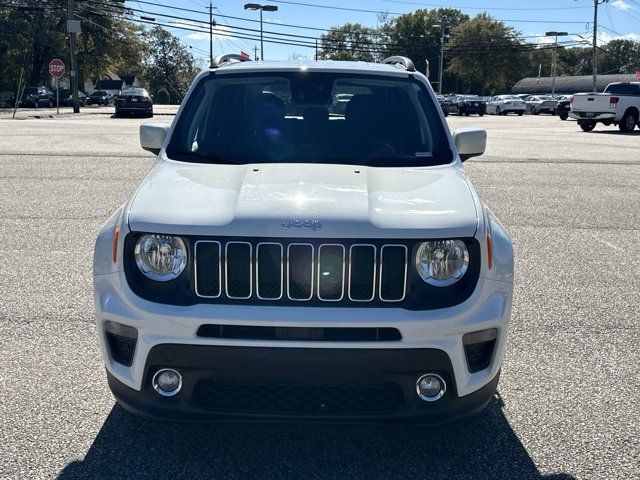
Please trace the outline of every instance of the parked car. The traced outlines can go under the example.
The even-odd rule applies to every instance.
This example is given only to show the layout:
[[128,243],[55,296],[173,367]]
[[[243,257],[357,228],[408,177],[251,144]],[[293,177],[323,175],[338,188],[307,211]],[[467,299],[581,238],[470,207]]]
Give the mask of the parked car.
[[[23,92],[19,105],[18,106],[35,108],[42,107],[51,107],[55,106],[55,96],[52,91],[46,87],[42,86],[40,87],[26,87]],[[11,104],[15,106],[15,96],[14,94],[11,100]]]
[[561,120],[565,121],[569,117],[571,98],[570,96],[561,96],[557,98],[556,115],[558,115]]
[[[256,63],[247,68],[243,56],[221,55],[195,79],[172,125],[148,123],[140,127],[141,146],[158,157],[133,196],[103,225],[95,244],[93,269],[98,335],[110,388],[124,409],[146,416],[171,419],[298,419],[430,421],[438,423],[478,412],[494,397],[507,339],[513,292],[513,248],[505,228],[480,200],[461,163],[485,151],[486,131],[469,127],[450,134],[428,80],[407,57],[393,57],[380,63],[311,61],[303,71],[297,63]],[[362,92],[351,96],[343,115],[332,111],[332,98],[355,86]]]
[[576,119],[583,131],[592,131],[598,122],[608,125],[617,125],[622,132],[632,132],[637,124],[640,128],[639,120],[640,116],[640,82],[616,82],[608,85],[602,93],[580,93],[573,96],[569,117]]
[[486,110],[488,114],[505,115],[509,113],[515,113],[520,116],[522,116],[525,110],[525,102],[519,97],[515,95],[499,95],[497,96],[491,97],[490,101],[487,103]]
[[[67,94],[63,101],[61,102],[63,106],[70,107],[68,106],[73,106],[73,97],[70,92],[64,92]],[[87,104],[87,97],[83,92],[79,91],[78,91],[78,102],[80,106],[86,106]]]
[[444,114],[444,116],[448,116],[449,112],[449,100],[447,99],[442,95],[437,95],[436,97],[441,108]]
[[116,116],[126,113],[141,113],[149,117],[153,117],[153,100],[145,88],[129,88],[127,89],[123,89],[115,99],[115,112]]
[[102,91],[98,90],[91,93],[87,100],[87,105],[106,105],[113,104],[115,100],[114,94],[108,91]]
[[526,106],[526,113],[534,115],[538,115],[541,113],[546,113],[554,115],[556,110],[557,105],[557,101],[552,96],[548,95],[541,95],[535,96],[533,95],[526,98],[525,102]]
[[477,114],[482,117],[486,112],[486,102],[476,95],[459,95],[454,97],[450,100],[449,109],[449,113],[455,113],[458,115],[464,115]]

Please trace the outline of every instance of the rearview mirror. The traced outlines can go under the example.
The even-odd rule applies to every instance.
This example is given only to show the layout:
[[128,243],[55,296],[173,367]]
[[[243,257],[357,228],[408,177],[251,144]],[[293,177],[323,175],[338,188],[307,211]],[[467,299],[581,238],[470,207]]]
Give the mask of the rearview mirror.
[[486,143],[487,135],[486,130],[479,128],[461,128],[453,132],[454,141],[457,150],[460,157],[463,162],[470,158],[484,154],[486,147]]
[[155,123],[145,123],[140,126],[140,143],[143,149],[151,152],[156,155],[160,152],[169,129],[171,125]]

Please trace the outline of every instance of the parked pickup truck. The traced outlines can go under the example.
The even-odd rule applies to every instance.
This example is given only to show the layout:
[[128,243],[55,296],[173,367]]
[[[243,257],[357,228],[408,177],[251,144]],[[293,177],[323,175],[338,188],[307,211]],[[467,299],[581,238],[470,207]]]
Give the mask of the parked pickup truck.
[[639,122],[640,116],[640,82],[616,82],[608,85],[602,93],[582,93],[574,95],[571,104],[570,117],[577,120],[583,131],[592,131],[599,121],[607,126],[616,124],[622,132],[632,132],[637,124],[640,128]]

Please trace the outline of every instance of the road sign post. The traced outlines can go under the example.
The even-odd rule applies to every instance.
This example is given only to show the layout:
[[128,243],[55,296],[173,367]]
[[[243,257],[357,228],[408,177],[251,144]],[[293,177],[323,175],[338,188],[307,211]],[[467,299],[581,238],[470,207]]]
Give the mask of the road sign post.
[[59,79],[64,75],[65,71],[65,66],[63,62],[59,59],[53,59],[49,65],[49,70],[50,74],[56,81],[56,106],[57,114],[59,114]]

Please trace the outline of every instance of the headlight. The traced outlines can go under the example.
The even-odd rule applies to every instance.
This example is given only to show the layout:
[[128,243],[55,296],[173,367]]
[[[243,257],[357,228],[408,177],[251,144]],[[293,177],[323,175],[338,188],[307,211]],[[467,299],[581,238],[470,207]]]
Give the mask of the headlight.
[[443,287],[452,285],[458,281],[464,275],[467,270],[469,262],[469,255],[468,250],[464,242],[460,240],[437,240],[422,243],[419,247],[416,256],[416,268],[421,278],[427,283],[436,286]]
[[187,263],[187,253],[185,245],[181,238],[176,236],[153,234],[148,234],[140,237],[135,246],[135,259],[138,267],[144,275],[153,280],[162,282],[172,280],[178,277],[185,267]]

